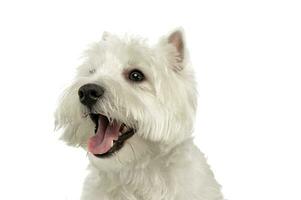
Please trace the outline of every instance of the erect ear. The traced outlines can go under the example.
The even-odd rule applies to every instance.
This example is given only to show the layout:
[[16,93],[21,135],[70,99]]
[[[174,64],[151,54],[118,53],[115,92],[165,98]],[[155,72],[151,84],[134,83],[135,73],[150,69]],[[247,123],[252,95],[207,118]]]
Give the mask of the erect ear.
[[175,71],[179,71],[183,69],[184,65],[183,60],[184,62],[185,56],[185,47],[184,36],[184,32],[182,28],[179,28],[170,33],[167,39],[168,43],[172,45],[174,48],[176,52],[176,60],[174,64],[173,65]]
[[102,40],[105,41],[110,37],[111,37],[111,34],[109,32],[105,31],[104,31],[102,35]]

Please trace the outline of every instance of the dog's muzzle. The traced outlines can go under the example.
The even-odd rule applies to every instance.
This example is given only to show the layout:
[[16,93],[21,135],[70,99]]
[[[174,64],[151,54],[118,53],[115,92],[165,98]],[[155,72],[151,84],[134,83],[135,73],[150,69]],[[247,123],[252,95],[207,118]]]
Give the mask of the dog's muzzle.
[[106,116],[100,113],[95,113],[95,110],[92,109],[99,99],[103,97],[104,92],[104,88],[96,84],[89,83],[84,85],[79,88],[78,93],[79,98],[80,102],[90,110],[88,114],[95,125],[95,134],[88,139],[88,151],[96,156],[96,157],[103,158],[109,157],[113,155],[123,147],[125,143],[129,138],[133,136],[136,131],[134,127],[128,127],[126,124],[119,120],[113,119],[110,116]]

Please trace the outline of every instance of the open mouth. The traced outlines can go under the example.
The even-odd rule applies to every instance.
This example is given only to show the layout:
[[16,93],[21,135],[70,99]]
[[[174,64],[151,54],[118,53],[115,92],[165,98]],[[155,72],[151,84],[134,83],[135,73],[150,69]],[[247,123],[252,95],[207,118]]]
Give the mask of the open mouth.
[[95,135],[89,138],[88,145],[88,151],[95,155],[96,157],[103,158],[108,157],[112,155],[122,148],[126,140],[135,134],[135,129],[129,127],[125,124],[114,119],[109,118],[106,116],[99,114],[89,114],[90,117],[95,124]]

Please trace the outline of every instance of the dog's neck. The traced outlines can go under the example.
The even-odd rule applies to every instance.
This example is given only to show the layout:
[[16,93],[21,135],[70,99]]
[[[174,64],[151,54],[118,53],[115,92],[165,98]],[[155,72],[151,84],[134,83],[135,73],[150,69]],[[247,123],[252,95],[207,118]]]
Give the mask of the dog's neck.
[[[171,186],[171,183],[177,183],[171,180],[177,178],[173,176],[174,170],[181,170],[183,164],[185,164],[187,157],[184,153],[189,151],[188,149],[193,146],[192,139],[189,139],[184,141],[165,152],[158,153],[159,150],[163,148],[160,143],[151,144],[157,146],[149,146],[149,148],[158,148],[148,151],[135,160],[129,163],[122,163],[123,167],[118,170],[107,170],[101,169],[92,162],[90,166],[91,172],[90,177],[99,180],[99,188],[103,187],[107,191],[103,191],[109,195],[117,193],[125,189],[135,190],[135,193],[140,193],[147,192],[152,196],[158,194],[158,195],[176,188],[176,184]],[[140,188],[146,188],[151,185],[153,186],[147,191],[140,191]],[[169,192],[169,194],[174,194],[177,192]],[[165,199],[173,199],[171,196]],[[158,197],[159,200],[162,196]]]
[[[113,173],[111,174],[117,173],[117,174],[121,171],[142,170],[142,171],[153,166],[170,166],[169,160],[174,157],[174,156],[180,149],[187,148],[194,144],[191,137],[178,143],[172,145],[168,145],[163,143],[155,142],[150,142],[146,140],[140,138],[132,141],[132,142],[136,142],[140,145],[134,144],[136,145],[127,144],[128,152],[121,152],[119,156],[118,152],[113,158],[105,159],[101,159],[91,156],[90,155],[91,167],[93,168],[101,173]],[[127,153],[126,158],[124,157]],[[135,146],[135,149],[132,147]]]

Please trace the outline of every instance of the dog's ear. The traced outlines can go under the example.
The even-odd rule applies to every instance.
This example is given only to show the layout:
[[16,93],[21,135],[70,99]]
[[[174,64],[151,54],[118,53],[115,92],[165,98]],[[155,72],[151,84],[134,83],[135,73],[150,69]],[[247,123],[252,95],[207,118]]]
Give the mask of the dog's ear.
[[168,36],[168,43],[172,44],[175,47],[179,57],[179,61],[182,62],[184,58],[184,43],[183,34],[183,30],[179,29],[174,31]]
[[107,41],[110,36],[111,38],[111,34],[109,32],[105,31],[104,31],[102,35],[102,39],[103,41]]
[[184,67],[185,55],[186,57],[185,49],[184,32],[183,28],[177,28],[177,29],[173,31],[168,35],[167,39],[167,43],[173,47],[173,52],[175,49],[175,59],[172,63],[173,70],[176,71],[181,71]]

